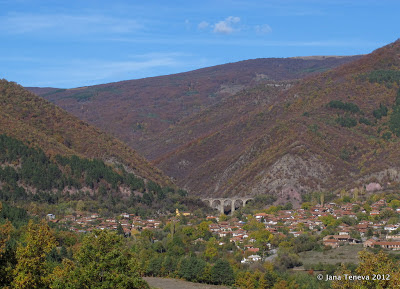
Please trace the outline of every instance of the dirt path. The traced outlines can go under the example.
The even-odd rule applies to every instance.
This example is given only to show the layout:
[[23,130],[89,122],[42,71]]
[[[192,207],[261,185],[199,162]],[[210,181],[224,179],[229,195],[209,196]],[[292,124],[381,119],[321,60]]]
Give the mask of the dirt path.
[[148,282],[150,286],[159,289],[229,289],[229,287],[223,286],[219,286],[206,284],[194,283],[176,279],[163,278],[155,277],[146,277],[142,278],[144,279]]

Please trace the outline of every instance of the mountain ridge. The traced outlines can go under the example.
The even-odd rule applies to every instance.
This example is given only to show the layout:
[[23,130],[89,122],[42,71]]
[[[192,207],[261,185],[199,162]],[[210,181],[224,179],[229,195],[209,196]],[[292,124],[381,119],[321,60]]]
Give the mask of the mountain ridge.
[[62,109],[26,90],[21,86],[5,80],[1,80],[0,85],[0,100],[2,104],[0,118],[1,127],[0,132],[6,134],[43,149],[47,155],[52,156],[59,154],[66,156],[74,154],[82,157],[91,158],[98,158],[110,162],[117,162],[125,165],[131,168],[134,172],[142,177],[158,182],[164,185],[171,184],[170,180],[157,169],[151,166],[144,158],[140,156],[134,151],[118,140],[106,134],[69,114]]
[[127,81],[73,89],[37,88],[28,88],[80,118],[119,138],[132,147],[142,153],[148,158],[153,159],[152,155],[147,154],[146,150],[153,142],[152,137],[183,119],[236,94],[242,90],[256,85],[261,82],[266,81],[294,80],[321,70],[324,70],[359,57],[353,56],[348,58],[329,58],[322,60],[283,59],[275,58],[250,60],[204,68],[184,73]]
[[[382,139],[382,129],[387,131],[388,116],[383,120],[377,119],[375,125],[357,124],[355,129],[339,125],[337,119],[349,117],[342,110],[326,108],[330,101],[337,100],[357,104],[363,111],[357,117],[357,122],[363,118],[371,122],[375,119],[371,112],[379,109],[379,98],[389,107],[393,105],[398,84],[392,83],[390,89],[384,84],[370,83],[366,74],[384,69],[398,70],[399,41],[397,41],[355,61],[318,75],[309,77],[296,83],[285,91],[278,92],[280,102],[272,103],[266,102],[262,108],[254,106],[247,110],[237,105],[240,101],[266,99],[267,94],[265,88],[247,94],[237,94],[238,99],[231,102],[213,113],[207,113],[203,118],[194,116],[190,125],[180,127],[182,133],[194,128],[193,123],[205,123],[214,115],[213,121],[209,128],[218,123],[218,117],[226,108],[238,112],[236,125],[215,131],[208,139],[203,137],[195,138],[181,148],[155,161],[159,167],[177,179],[179,184],[197,192],[201,191],[218,195],[242,194],[277,193],[290,190],[302,193],[313,190],[348,188],[352,186],[361,186],[363,182],[379,177],[379,181],[385,179],[381,172],[390,171],[390,178],[399,181],[399,164],[394,161],[399,152],[395,145],[396,139],[389,141]],[[198,164],[196,155],[203,156],[207,155],[205,142],[210,142],[210,148],[229,146],[219,151],[220,159],[209,158]],[[379,146],[386,147],[382,157],[386,154],[391,155],[383,160],[373,155],[379,150]],[[161,138],[160,142],[172,139],[177,132],[171,131],[167,137]],[[208,186],[206,178],[195,179],[202,175],[211,176]],[[359,96],[371,93],[367,101]],[[233,137],[234,133],[241,133],[243,138]],[[179,169],[179,163],[186,164],[186,168]],[[355,160],[359,163],[355,166],[348,162]],[[233,151],[224,157],[224,151]],[[251,107],[251,101],[247,101],[247,106]],[[234,149],[236,143],[243,143]],[[353,182],[348,176],[356,178]],[[242,140],[247,139],[247,146]],[[242,128],[248,126],[248,130]]]
[[[177,184],[198,195],[226,196],[269,193],[289,196],[291,201],[298,202],[301,194],[317,190],[332,190],[362,186],[364,181],[371,181],[379,176],[378,180],[388,182],[389,178],[379,173],[389,169],[392,173],[391,179],[398,180],[398,164],[395,160],[399,153],[396,147],[397,138],[389,125],[396,108],[393,104],[398,86],[398,82],[377,82],[380,76],[370,76],[387,70],[389,74],[398,70],[398,41],[362,57],[358,57],[333,69],[320,73],[308,74],[300,80],[296,79],[289,80],[265,79],[219,100],[198,111],[182,117],[174,124],[140,140],[155,164],[176,180]],[[382,118],[375,118],[375,110],[387,113]],[[350,112],[354,105],[358,110]],[[385,139],[390,134],[391,140]]]

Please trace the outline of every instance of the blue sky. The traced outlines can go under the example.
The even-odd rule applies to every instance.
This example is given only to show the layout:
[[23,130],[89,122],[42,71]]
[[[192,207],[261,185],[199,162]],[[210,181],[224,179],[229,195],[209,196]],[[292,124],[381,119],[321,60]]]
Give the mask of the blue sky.
[[258,1],[226,0],[180,1],[174,0],[164,1],[148,0],[144,1],[94,0],[47,1],[35,0],[0,0],[0,77],[28,86],[54,87],[67,88],[176,73],[219,64],[257,58],[321,55],[351,55],[368,53],[399,38],[399,21],[400,1],[394,0],[361,1],[353,0],[268,0]]

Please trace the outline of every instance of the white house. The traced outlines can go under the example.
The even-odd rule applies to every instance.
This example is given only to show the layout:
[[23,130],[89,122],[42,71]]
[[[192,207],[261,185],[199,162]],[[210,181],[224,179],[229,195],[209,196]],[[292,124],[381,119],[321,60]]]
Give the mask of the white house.
[[261,261],[262,257],[261,259],[261,256],[257,255],[251,255],[246,258],[242,258],[244,259],[241,261],[242,264],[254,262]]

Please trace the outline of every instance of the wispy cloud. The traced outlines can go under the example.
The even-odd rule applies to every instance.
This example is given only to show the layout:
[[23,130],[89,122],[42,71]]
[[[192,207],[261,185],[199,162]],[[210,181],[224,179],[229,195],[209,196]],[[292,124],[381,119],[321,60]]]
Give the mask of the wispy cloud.
[[198,26],[199,29],[205,29],[209,27],[210,25],[207,21],[203,21],[199,23]]
[[[21,84],[25,86],[47,86],[67,88],[96,84],[127,79],[134,79],[180,72],[195,69],[209,65],[208,61],[190,54],[177,52],[152,52],[152,53],[129,55],[123,60],[78,59],[71,59],[62,61],[51,59],[41,59],[41,70],[31,69],[9,71],[4,77],[10,80],[15,80],[22,77],[30,80]],[[20,63],[24,63],[23,58]],[[2,59],[0,59],[1,66]]]
[[96,33],[113,33],[122,34],[132,32],[143,28],[143,25],[139,23],[135,20],[123,18],[112,17],[101,15],[79,15],[57,14],[34,14],[10,13],[0,18],[0,32],[10,34],[23,34],[37,32],[42,32],[67,33],[81,34]]
[[264,25],[256,25],[255,27],[255,31],[259,34],[267,34],[271,32],[272,32],[272,28],[267,24],[262,24]]
[[239,28],[236,28],[235,25],[240,22],[240,17],[232,16],[230,16],[225,19],[225,20],[217,22],[214,26],[213,32],[215,33],[222,34],[231,34],[234,32],[239,30]]
[[198,24],[198,30],[204,30],[210,28],[212,29],[208,30],[216,34],[223,34],[227,35],[232,34],[236,32],[241,32],[252,33],[256,32],[258,34],[267,34],[272,32],[272,28],[268,24],[256,25],[247,25],[241,23],[241,18],[237,16],[229,16],[223,20],[219,21],[211,25],[208,21],[203,21]]

